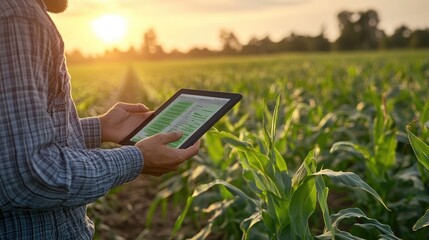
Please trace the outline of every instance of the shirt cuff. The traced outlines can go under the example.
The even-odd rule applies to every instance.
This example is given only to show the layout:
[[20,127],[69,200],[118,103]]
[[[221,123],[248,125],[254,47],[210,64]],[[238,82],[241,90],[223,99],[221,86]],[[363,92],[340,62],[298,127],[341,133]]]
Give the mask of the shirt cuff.
[[84,140],[86,148],[94,149],[95,148],[100,148],[101,146],[101,130],[100,121],[98,117],[87,117],[89,118],[84,118],[80,119],[80,125],[81,123],[82,131],[84,136]]
[[118,186],[122,184],[133,180],[138,177],[142,170],[144,164],[144,160],[142,155],[140,151],[137,147],[133,146],[123,146],[123,147],[112,149],[107,150],[103,150],[101,153],[115,163],[111,165],[111,171],[116,174],[116,178],[114,181],[113,186]]

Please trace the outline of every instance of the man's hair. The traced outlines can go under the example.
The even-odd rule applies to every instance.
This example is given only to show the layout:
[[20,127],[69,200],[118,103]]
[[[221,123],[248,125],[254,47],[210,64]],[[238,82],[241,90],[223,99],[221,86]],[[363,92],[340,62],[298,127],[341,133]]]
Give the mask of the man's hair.
[[68,5],[68,0],[43,0],[47,8],[48,12],[55,13],[59,13],[63,12],[67,9]]

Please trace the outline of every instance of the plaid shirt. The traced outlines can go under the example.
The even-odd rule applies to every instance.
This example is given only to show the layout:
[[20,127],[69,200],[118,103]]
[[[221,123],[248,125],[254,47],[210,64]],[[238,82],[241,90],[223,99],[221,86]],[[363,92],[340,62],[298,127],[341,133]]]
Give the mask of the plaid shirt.
[[141,170],[143,163],[139,150],[134,145],[110,150],[100,150],[100,127],[98,118],[79,119],[73,102],[70,95],[70,79],[65,63],[63,42],[55,26],[46,12],[46,8],[41,0],[0,0],[0,239],[90,239],[93,235],[93,224],[86,216],[86,204],[93,202],[105,194],[112,188],[136,178]]

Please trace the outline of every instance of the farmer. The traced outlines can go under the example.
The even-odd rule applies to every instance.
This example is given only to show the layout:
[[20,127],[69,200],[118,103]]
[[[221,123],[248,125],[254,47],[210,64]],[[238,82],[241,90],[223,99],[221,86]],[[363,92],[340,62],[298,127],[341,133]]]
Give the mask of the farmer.
[[180,133],[159,134],[141,141],[134,146],[126,146],[109,150],[99,149],[101,141],[119,142],[152,113],[142,104],[133,104],[119,103],[102,116],[89,118],[79,118],[70,93],[70,77],[67,70],[64,55],[64,45],[60,35],[46,11],[58,13],[67,9],[67,0],[0,0],[0,7],[0,239],[92,239],[94,231],[93,223],[86,216],[86,204],[94,202],[113,188],[136,178],[141,174],[160,175],[176,170],[180,164],[198,153],[199,142],[187,149],[174,149],[165,145],[182,137]]

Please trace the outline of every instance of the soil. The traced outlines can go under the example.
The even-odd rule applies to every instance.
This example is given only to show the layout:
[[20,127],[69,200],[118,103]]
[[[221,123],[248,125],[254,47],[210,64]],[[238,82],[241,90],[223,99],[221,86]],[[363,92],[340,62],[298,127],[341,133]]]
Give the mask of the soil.
[[100,202],[94,211],[89,211],[90,217],[94,220],[98,218],[100,222],[96,223],[96,239],[149,239],[153,240],[162,239],[169,239],[172,230],[175,222],[181,211],[181,207],[168,204],[167,216],[161,216],[161,209],[156,210],[151,229],[146,227],[146,215],[151,203],[155,198],[157,186],[160,182],[159,178],[148,176],[139,176],[136,180],[124,185],[116,192],[109,194]]

